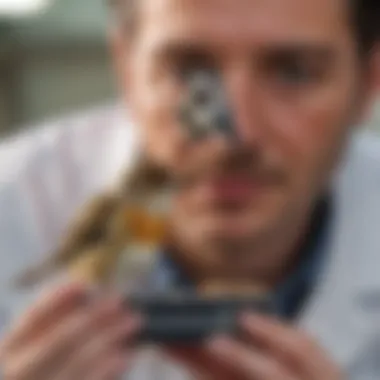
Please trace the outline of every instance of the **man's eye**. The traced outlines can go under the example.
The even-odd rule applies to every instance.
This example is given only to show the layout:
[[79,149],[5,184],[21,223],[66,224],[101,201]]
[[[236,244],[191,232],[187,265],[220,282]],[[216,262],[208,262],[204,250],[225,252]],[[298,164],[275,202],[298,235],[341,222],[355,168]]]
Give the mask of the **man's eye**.
[[171,74],[181,81],[187,78],[195,72],[200,71],[211,70],[214,66],[212,59],[204,54],[190,51],[191,52],[187,52],[175,55],[169,61],[167,67]]
[[276,79],[285,84],[296,85],[308,84],[315,81],[317,77],[315,72],[309,68],[302,65],[294,64],[289,64],[285,65],[282,65],[275,70],[274,75]]

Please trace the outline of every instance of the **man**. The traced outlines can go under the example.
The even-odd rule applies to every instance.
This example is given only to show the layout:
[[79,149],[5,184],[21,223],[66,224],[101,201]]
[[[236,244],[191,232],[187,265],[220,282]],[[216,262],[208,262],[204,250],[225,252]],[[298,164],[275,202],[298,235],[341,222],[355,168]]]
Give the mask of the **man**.
[[[82,301],[87,289],[81,284],[66,285],[43,297],[11,329],[2,346],[4,379],[113,379],[125,372],[132,378],[184,379],[192,371],[200,378],[221,379],[308,379],[323,380],[379,378],[380,331],[378,321],[380,310],[380,283],[378,274],[380,239],[376,226],[380,224],[380,151],[378,143],[367,144],[367,137],[356,136],[355,126],[361,122],[375,94],[375,54],[372,50],[378,37],[379,5],[373,1],[319,0],[251,0],[142,0],[134,2],[123,0],[114,5],[119,16],[112,29],[112,45],[131,115],[141,134],[142,149],[152,159],[188,183],[177,195],[173,212],[173,250],[163,249],[161,270],[170,267],[178,280],[196,285],[204,281],[244,281],[272,291],[279,314],[278,320],[249,314],[242,316],[243,342],[227,337],[218,337],[190,351],[171,347],[135,355],[139,350],[133,338],[144,322],[124,308],[119,295],[99,297],[96,302],[84,305]],[[220,71],[232,106],[239,145],[219,137],[192,144],[182,133],[174,111],[182,88],[182,72],[196,68],[211,68]]]

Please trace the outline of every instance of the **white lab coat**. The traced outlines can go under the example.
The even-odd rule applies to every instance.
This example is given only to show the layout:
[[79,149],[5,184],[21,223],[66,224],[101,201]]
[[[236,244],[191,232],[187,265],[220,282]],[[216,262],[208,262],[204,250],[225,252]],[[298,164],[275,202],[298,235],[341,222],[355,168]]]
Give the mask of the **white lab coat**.
[[[371,133],[361,133],[354,137],[334,178],[335,212],[328,244],[328,259],[320,275],[314,292],[296,323],[311,334],[347,372],[349,380],[380,380],[380,143]],[[14,185],[21,180],[11,175],[12,181],[6,184],[2,193],[0,188],[0,208],[8,211],[0,213],[0,226],[1,262],[9,262],[10,255],[25,255],[36,234],[32,227],[34,220],[31,216],[24,220],[26,212],[19,202],[23,187]],[[132,149],[137,140],[125,130],[131,130],[127,123],[116,117],[123,130],[118,138],[100,140],[103,146],[102,155],[91,155],[90,166],[82,162],[81,173],[82,180],[91,177],[92,166],[99,166],[102,170],[93,188],[105,183],[114,176],[125,159],[125,143]],[[144,380],[159,379],[180,380],[191,379],[189,373],[179,365],[161,357],[160,352],[153,349],[142,352],[128,379]],[[25,295],[8,293],[1,301],[3,323],[5,327],[13,315],[17,314],[31,301]],[[22,157],[29,162],[37,154],[33,153]],[[17,264],[11,264],[12,269],[16,267],[23,261],[22,257]],[[84,156],[90,155],[86,147]],[[92,117],[88,122],[97,121]],[[115,154],[109,157],[106,152]],[[107,163],[102,161],[108,157]],[[14,171],[9,170],[8,175]]]

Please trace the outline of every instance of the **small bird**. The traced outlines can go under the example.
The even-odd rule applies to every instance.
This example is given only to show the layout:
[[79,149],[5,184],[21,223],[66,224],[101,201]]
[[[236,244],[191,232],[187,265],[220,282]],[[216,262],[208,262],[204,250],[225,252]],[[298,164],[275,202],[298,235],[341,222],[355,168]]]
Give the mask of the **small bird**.
[[67,269],[76,278],[94,283],[105,284],[112,280],[112,274],[120,258],[130,245],[159,245],[165,235],[166,220],[165,215],[152,211],[151,203],[156,195],[164,191],[168,179],[161,170],[144,162],[140,162],[128,176],[128,180],[124,178],[115,193],[100,195],[83,206],[64,235],[56,251],[45,261],[27,270],[15,279],[14,284],[18,287],[27,287],[32,286],[59,271]]

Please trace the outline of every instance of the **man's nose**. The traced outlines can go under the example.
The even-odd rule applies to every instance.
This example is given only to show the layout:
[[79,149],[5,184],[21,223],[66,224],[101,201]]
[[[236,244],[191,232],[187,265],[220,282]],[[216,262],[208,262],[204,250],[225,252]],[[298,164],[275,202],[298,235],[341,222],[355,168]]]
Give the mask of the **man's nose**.
[[264,120],[263,116],[265,111],[264,106],[263,92],[258,82],[253,78],[252,69],[245,64],[236,64],[224,71],[224,79],[225,87],[236,134],[238,138],[242,143],[250,145],[256,143],[260,136]]

